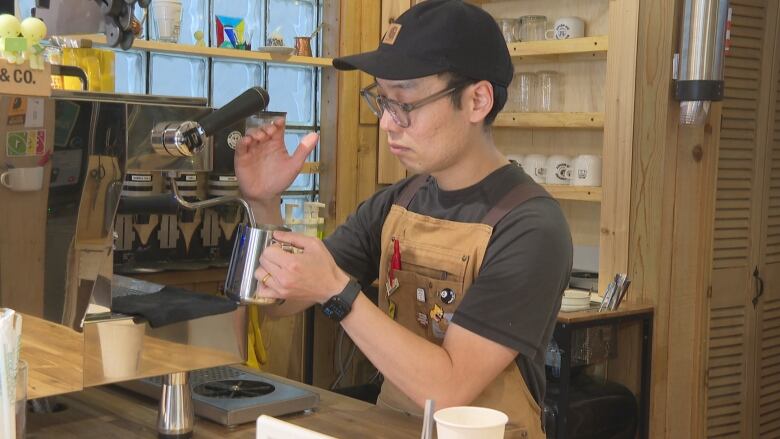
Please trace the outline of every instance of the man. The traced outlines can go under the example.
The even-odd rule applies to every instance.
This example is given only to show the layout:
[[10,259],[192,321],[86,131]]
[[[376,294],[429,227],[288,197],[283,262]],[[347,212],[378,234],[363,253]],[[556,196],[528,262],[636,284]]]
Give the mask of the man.
[[[426,399],[434,399],[438,408],[470,404],[496,408],[508,414],[510,421],[526,428],[531,438],[544,437],[540,419],[545,384],[544,355],[571,269],[572,247],[569,229],[557,203],[520,168],[509,163],[493,143],[489,126],[504,104],[513,70],[507,47],[493,18],[482,10],[459,0],[427,0],[406,11],[389,29],[377,51],[335,59],[334,67],[345,70],[359,69],[374,76],[377,83],[360,92],[380,120],[380,127],[387,132],[390,150],[414,176],[373,194],[325,242],[291,233],[275,232],[274,237],[304,250],[296,255],[272,247],[264,251],[256,275],[260,295],[285,299],[284,305],[264,310],[280,315],[296,312],[318,302],[340,325],[385,378],[377,404],[419,415]],[[235,163],[241,190],[263,222],[280,223],[279,194],[289,185],[318,140],[316,134],[308,134],[290,157],[283,143],[284,122],[280,120],[262,130],[248,133],[238,148]],[[378,278],[380,287],[378,307],[360,289]]]

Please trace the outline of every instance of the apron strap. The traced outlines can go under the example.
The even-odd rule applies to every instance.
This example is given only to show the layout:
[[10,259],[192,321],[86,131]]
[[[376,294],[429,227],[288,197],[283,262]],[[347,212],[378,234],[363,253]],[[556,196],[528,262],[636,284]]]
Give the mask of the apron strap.
[[407,209],[419,189],[428,181],[429,175],[425,174],[419,174],[412,178],[412,179],[402,191],[399,196],[396,200],[394,204],[398,205],[406,209]]
[[505,195],[483,218],[481,222],[494,228],[498,222],[516,207],[529,200],[535,198],[553,198],[544,188],[537,184],[529,181],[528,183],[518,184]]

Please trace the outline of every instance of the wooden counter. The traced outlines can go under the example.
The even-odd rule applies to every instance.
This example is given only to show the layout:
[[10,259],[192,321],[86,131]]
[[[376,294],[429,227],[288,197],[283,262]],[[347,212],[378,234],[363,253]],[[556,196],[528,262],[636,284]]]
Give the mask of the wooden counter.
[[647,313],[653,313],[654,306],[645,304],[627,303],[621,303],[619,310],[598,312],[596,309],[592,309],[580,311],[566,312],[559,312],[557,320],[560,323],[570,324],[596,320],[601,320],[606,318],[617,319]]
[[82,389],[83,383],[83,352],[84,348],[82,335],[71,329],[27,314],[22,314],[21,358],[28,363],[29,375],[28,397],[31,399],[77,391]]
[[[95,439],[112,438],[117,439],[156,438],[157,402],[113,386],[86,389],[81,392],[57,397],[57,401],[68,405],[66,410],[50,414],[28,413],[28,439],[56,438],[61,439]],[[339,438],[419,438],[423,420],[380,408],[368,403],[324,390],[276,377],[276,379],[318,392],[321,399],[318,407],[311,413],[286,416],[281,419],[306,428]],[[193,438],[216,439],[255,439],[255,424],[249,423],[230,429],[201,418],[196,418]],[[522,434],[515,428],[508,427],[505,438],[519,438]]]

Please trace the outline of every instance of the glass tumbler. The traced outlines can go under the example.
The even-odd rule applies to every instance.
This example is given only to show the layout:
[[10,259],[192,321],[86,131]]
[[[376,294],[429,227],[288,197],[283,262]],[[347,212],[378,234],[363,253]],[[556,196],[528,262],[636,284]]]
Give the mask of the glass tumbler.
[[541,71],[537,72],[538,84],[538,111],[543,112],[560,112],[562,107],[561,84],[560,73],[552,71]]
[[23,360],[19,360],[17,365],[15,393],[15,439],[22,439],[25,437],[26,429],[26,408],[27,396],[28,374],[28,366],[27,362]]
[[245,127],[247,130],[251,128],[260,128],[267,125],[272,123],[276,119],[281,118],[286,119],[286,112],[268,112],[264,111],[262,112],[256,113],[246,118],[245,123]]
[[506,43],[509,44],[517,41],[518,31],[518,19],[500,18],[496,20],[498,25],[501,30],[503,36]]
[[547,17],[540,15],[529,15],[520,17],[520,41],[526,42],[527,41],[532,41],[545,40],[545,34],[547,27]]
[[537,103],[536,95],[537,93],[537,75],[531,72],[516,72],[510,87],[506,110],[512,112],[531,112],[536,111]]

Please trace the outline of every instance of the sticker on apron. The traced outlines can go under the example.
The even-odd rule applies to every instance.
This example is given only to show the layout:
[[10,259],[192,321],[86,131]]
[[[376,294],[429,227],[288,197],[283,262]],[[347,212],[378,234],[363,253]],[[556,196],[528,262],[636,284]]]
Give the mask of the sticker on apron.
[[442,319],[436,322],[431,325],[431,329],[434,337],[440,339],[444,338],[448,327],[454,313],[444,313]]
[[400,284],[397,278],[391,278],[393,279],[388,278],[386,282],[386,294],[388,297],[392,295],[400,286]]
[[425,289],[423,288],[417,288],[416,291],[416,297],[418,302],[425,303],[426,301],[425,293]]
[[425,313],[421,312],[417,312],[416,317],[418,322],[422,327],[426,328],[428,325],[428,317]]
[[431,309],[429,312],[430,318],[435,322],[440,322],[444,315],[443,309],[437,304],[435,304]]
[[448,305],[453,303],[454,302],[456,298],[456,294],[452,289],[448,288],[443,288],[439,293],[439,297],[440,299],[443,303]]
[[395,302],[391,301],[389,301],[388,306],[388,310],[387,312],[389,317],[393,320],[395,320],[396,312],[397,307],[396,306]]

